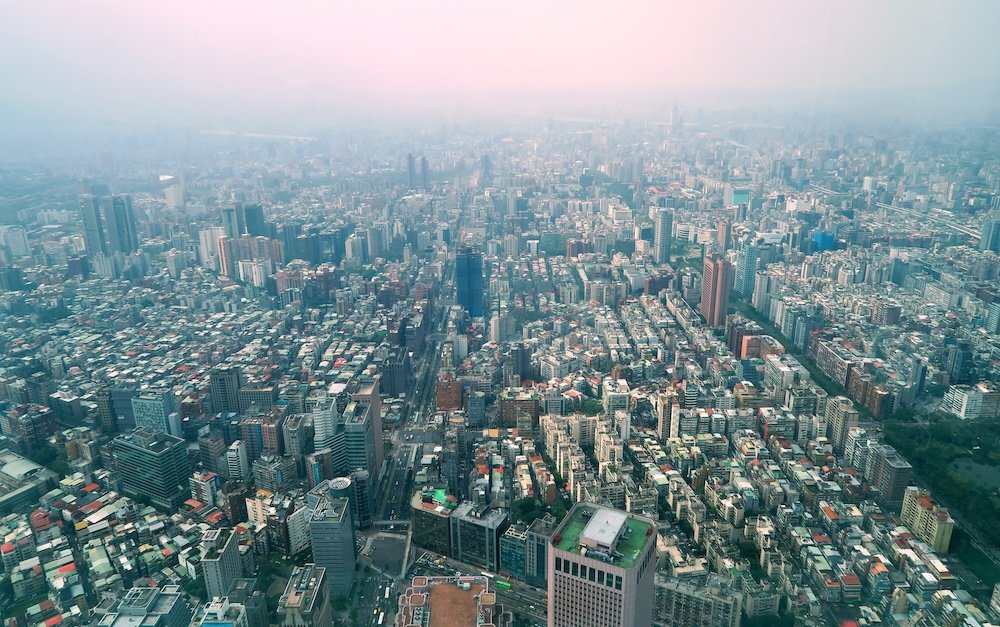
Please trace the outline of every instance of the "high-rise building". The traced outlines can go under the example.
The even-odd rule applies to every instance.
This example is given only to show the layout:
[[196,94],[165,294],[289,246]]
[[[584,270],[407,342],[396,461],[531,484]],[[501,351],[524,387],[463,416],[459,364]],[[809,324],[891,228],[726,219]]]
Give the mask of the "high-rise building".
[[981,232],[979,247],[981,251],[991,251],[1000,254],[1000,214],[993,213],[985,218]]
[[429,189],[429,169],[428,162],[425,156],[421,156],[421,181],[422,187],[425,191]]
[[929,492],[914,486],[910,486],[905,489],[900,518],[909,530],[939,553],[947,553],[955,524],[947,509],[934,503]]
[[469,247],[463,247],[456,256],[455,269],[456,303],[465,309],[471,318],[483,317],[484,313],[483,296],[483,261],[481,253]]
[[730,292],[732,285],[732,266],[726,258],[713,255],[706,255],[703,266],[700,312],[705,319],[708,327],[719,328],[724,327],[728,309]]
[[654,578],[656,567],[656,525],[651,519],[588,503],[577,503],[552,535],[547,562],[548,584],[548,627],[574,627],[618,625],[625,626],[651,625],[653,620]]
[[416,188],[416,170],[415,159],[412,153],[408,153],[407,158],[408,189],[412,190]]
[[482,507],[472,502],[463,502],[450,516],[451,534],[451,555],[461,561],[473,563],[491,570],[499,569],[499,555],[500,541],[510,524],[505,511]]
[[239,392],[244,383],[240,366],[221,366],[211,369],[209,377],[209,398],[213,413],[228,412],[238,413],[240,409],[240,401]]
[[240,237],[245,234],[244,214],[237,205],[223,207],[221,211],[223,228],[225,232],[225,236],[231,239],[235,239]]
[[314,564],[306,564],[303,566],[294,568],[284,591],[279,599],[276,618],[278,627],[301,627],[332,624],[330,614],[330,598],[327,592],[327,569]]
[[102,603],[94,609],[96,617],[92,624],[96,627],[132,627],[138,625],[145,627],[189,627],[191,623],[192,611],[180,586],[166,585],[158,588],[148,587],[132,587],[122,596],[113,600],[109,604]]
[[225,596],[234,580],[243,576],[242,563],[236,534],[230,529],[210,529],[203,535],[201,543],[202,553],[201,562],[208,598],[221,597]]
[[319,500],[313,511],[309,526],[314,560],[317,566],[326,568],[328,598],[335,599],[349,596],[354,580],[356,556],[355,532],[349,499],[330,496],[325,496]]
[[237,211],[242,213],[242,220],[246,234],[256,237],[261,235],[266,237],[271,235],[266,221],[263,207],[259,204],[241,204],[237,205]]
[[226,451],[226,461],[229,476],[231,480],[248,482],[251,478],[249,461],[246,447],[242,440],[237,440],[230,444]]
[[177,413],[176,400],[174,393],[170,389],[164,388],[144,390],[134,397],[131,402],[136,426],[140,428],[148,428],[181,437],[179,417]]
[[101,200],[103,211],[109,252],[127,255],[138,250],[139,246],[137,227],[133,209],[132,199],[129,194],[106,197]]
[[148,501],[156,507],[169,511],[175,511],[190,495],[188,488],[189,466],[185,441],[180,438],[147,428],[139,428],[130,433],[120,435],[112,441],[112,449],[123,492],[126,496]]
[[670,262],[672,235],[673,211],[669,209],[658,209],[655,214],[654,237],[654,257],[656,262],[662,264],[667,264]]
[[100,197],[86,194],[80,197],[80,216],[84,228],[83,233],[86,252],[91,258],[99,254],[109,255],[116,253],[129,254],[138,250],[139,246],[137,227],[130,194]]
[[553,515],[549,513],[533,521],[525,535],[525,582],[536,587],[545,587],[547,580],[547,561],[548,545],[557,525]]
[[891,506],[898,506],[902,502],[905,490],[910,484],[912,477],[912,467],[893,447],[886,445],[878,445],[873,447],[867,474],[870,484],[878,489],[880,493],[880,501]]
[[735,279],[734,290],[748,300],[752,298],[756,277],[756,272],[758,264],[759,251],[757,243],[748,238],[741,241],[737,254],[737,262],[735,272]]
[[859,418],[859,413],[850,399],[844,396],[838,396],[827,400],[825,412],[825,419],[831,443],[835,452],[839,454],[844,451],[850,429],[858,426]]
[[952,384],[968,383],[974,376],[973,350],[973,343],[968,340],[960,340],[956,343],[948,346],[946,351],[944,369],[949,375]]
[[99,197],[90,194],[81,196],[79,200],[81,220],[84,228],[83,232],[85,249],[90,259],[99,254],[108,254],[107,241],[103,213],[101,209],[101,201]]

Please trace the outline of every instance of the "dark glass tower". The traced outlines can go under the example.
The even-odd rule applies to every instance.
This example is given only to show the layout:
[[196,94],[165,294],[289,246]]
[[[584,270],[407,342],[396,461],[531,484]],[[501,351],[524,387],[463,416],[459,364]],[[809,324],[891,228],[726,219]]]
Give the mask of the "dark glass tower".
[[484,316],[483,299],[483,267],[482,254],[469,247],[464,247],[458,253],[456,259],[455,279],[456,285],[456,302],[466,310],[471,317],[480,317]]

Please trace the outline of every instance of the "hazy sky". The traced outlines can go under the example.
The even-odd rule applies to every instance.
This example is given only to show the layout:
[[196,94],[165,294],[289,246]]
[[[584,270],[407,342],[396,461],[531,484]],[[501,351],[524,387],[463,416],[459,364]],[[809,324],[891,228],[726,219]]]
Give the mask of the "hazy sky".
[[948,106],[974,110],[992,107],[1000,90],[1000,47],[996,42],[1000,0],[933,2],[910,0],[765,1],[617,2],[581,0],[421,0],[390,2],[340,0],[271,2],[194,0],[100,2],[0,1],[0,119],[3,125],[60,127],[99,122],[166,124],[246,118],[350,113],[578,109],[590,103],[630,110],[659,100],[698,104],[744,92],[754,102],[778,107],[785,96],[822,106],[832,94],[849,104],[870,97],[881,106]]

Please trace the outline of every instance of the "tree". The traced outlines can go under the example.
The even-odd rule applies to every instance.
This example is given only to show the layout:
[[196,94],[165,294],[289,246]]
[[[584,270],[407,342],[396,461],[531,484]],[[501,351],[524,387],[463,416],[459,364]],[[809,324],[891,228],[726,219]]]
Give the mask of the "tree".
[[581,413],[587,416],[595,416],[605,411],[603,405],[599,400],[593,399],[586,399],[581,405]]

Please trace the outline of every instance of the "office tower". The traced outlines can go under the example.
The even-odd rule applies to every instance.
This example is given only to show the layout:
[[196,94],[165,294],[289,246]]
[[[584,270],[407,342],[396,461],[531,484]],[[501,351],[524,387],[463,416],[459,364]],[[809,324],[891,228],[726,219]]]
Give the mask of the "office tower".
[[727,259],[713,255],[708,255],[704,258],[700,311],[709,327],[718,328],[724,327],[729,305],[729,295],[732,283],[732,267]]
[[546,513],[543,517],[537,519],[531,523],[525,536],[525,582],[536,587],[545,587],[547,580],[547,561],[548,545],[557,525],[555,518],[551,513]]
[[133,210],[132,198],[128,194],[105,197],[101,200],[103,211],[109,252],[127,255],[139,249],[139,243],[136,222]]
[[914,486],[908,486],[904,492],[903,501],[900,518],[909,530],[939,553],[947,553],[955,523],[947,509],[936,504],[932,500],[930,492]]
[[741,241],[737,254],[737,262],[735,272],[735,279],[734,290],[744,298],[748,300],[752,297],[756,278],[759,251],[757,243],[748,238]]
[[526,538],[527,526],[522,522],[508,527],[504,534],[500,539],[499,548],[499,559],[498,568],[500,572],[520,582],[525,580]]
[[226,449],[226,460],[228,472],[230,479],[236,481],[247,481],[251,478],[250,471],[250,465],[245,445],[242,440],[236,440]]
[[255,237],[259,236],[270,237],[271,235],[269,228],[266,221],[263,207],[259,204],[253,204],[245,205],[241,203],[237,207],[237,211],[242,214],[242,221],[246,234]]
[[132,587],[119,599],[114,599],[109,603],[103,602],[94,609],[95,619],[91,624],[97,627],[133,627],[139,625],[143,627],[189,627],[191,623],[192,611],[180,586],[172,585],[165,585],[161,587]]
[[986,217],[983,224],[981,232],[979,247],[980,251],[991,251],[1000,254],[1000,214],[994,213]]
[[177,413],[176,398],[171,390],[163,388],[144,390],[134,397],[131,402],[136,426],[161,431],[178,437],[182,436],[179,419]]
[[205,581],[207,597],[212,598],[225,596],[234,580],[243,576],[242,563],[236,534],[230,529],[210,529],[204,533],[201,543],[202,552],[201,563]]
[[956,343],[949,346],[946,351],[944,369],[949,375],[951,384],[959,384],[969,382],[973,377],[974,372],[973,355],[973,345],[971,341],[965,340],[961,340]]
[[422,187],[425,191],[429,190],[429,170],[427,158],[423,156],[421,158],[421,177]]
[[231,239],[235,239],[245,234],[244,213],[239,210],[238,206],[234,205],[221,208],[222,223],[225,234],[225,236]]
[[185,440],[149,428],[138,428],[131,433],[120,435],[113,440],[112,449],[123,491],[126,496],[149,502],[162,510],[174,511],[189,497],[188,478],[190,473]]
[[552,537],[547,560],[548,588],[548,627],[604,627],[610,625],[630,626],[651,625],[653,616],[654,578],[656,567],[656,525],[651,519],[588,503],[577,503],[558,527]]
[[408,189],[412,190],[416,188],[416,172],[415,159],[412,153],[408,153],[407,158],[408,188]]
[[483,300],[483,265],[482,254],[469,247],[464,247],[457,253],[455,265],[456,303],[465,309],[471,318],[483,317],[484,313]]
[[985,326],[986,331],[991,334],[1000,334],[1000,301],[994,301],[988,305],[987,316]]
[[319,450],[332,447],[335,443],[336,435],[340,421],[336,403],[333,398],[319,400],[313,410],[312,417],[314,432],[314,449]]
[[348,596],[354,581],[356,556],[355,533],[349,499],[324,495],[313,509],[313,513],[309,525],[314,561],[317,566],[327,568],[327,591],[330,599],[335,599]]
[[108,254],[107,239],[100,199],[96,195],[82,195],[79,200],[81,220],[83,224],[83,232],[85,248],[88,256],[92,259],[99,254]]
[[369,473],[365,470],[357,469],[350,473],[350,492],[351,508],[357,528],[366,529],[372,527],[374,515],[374,505],[373,500],[374,490]]
[[240,366],[220,366],[210,370],[209,381],[209,396],[212,413],[229,412],[238,413],[240,409],[239,404],[239,392],[243,384],[242,372]]
[[347,460],[347,468],[351,471],[360,469],[368,472],[369,476],[377,476],[379,468],[382,451],[381,430],[376,433],[373,414],[373,407],[369,404],[351,400],[343,411],[342,420],[346,444]]
[[456,508],[450,517],[451,537],[451,555],[457,560],[476,564],[491,570],[499,569],[499,556],[500,540],[510,525],[506,512],[482,506],[472,502],[464,502]]
[[456,509],[457,503],[455,497],[448,494],[444,488],[432,489],[428,487],[421,491],[416,491],[411,499],[411,518],[412,540],[415,545],[443,555],[452,555],[451,544],[452,537],[450,520],[452,512]]
[[656,262],[662,264],[669,264],[670,260],[672,237],[672,233],[673,211],[669,209],[658,209],[655,214],[654,237],[654,257]]
[[294,568],[284,591],[278,600],[277,615],[277,626],[282,627],[303,627],[315,625],[332,625],[330,614],[330,598],[327,592],[327,569],[313,564],[307,564],[301,567]]
[[844,396],[838,396],[828,400],[825,411],[825,418],[828,428],[830,440],[835,452],[839,454],[843,452],[845,447],[850,429],[858,426],[859,418],[859,412],[855,409],[853,401]]

